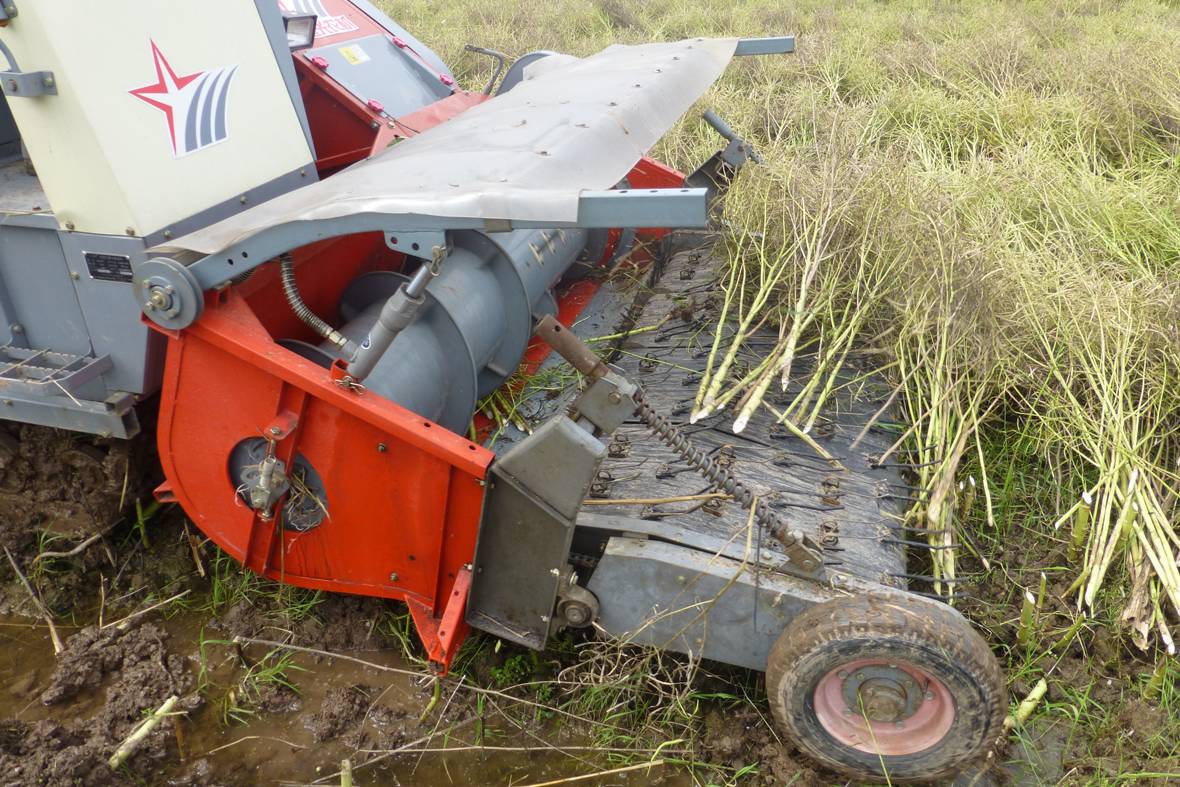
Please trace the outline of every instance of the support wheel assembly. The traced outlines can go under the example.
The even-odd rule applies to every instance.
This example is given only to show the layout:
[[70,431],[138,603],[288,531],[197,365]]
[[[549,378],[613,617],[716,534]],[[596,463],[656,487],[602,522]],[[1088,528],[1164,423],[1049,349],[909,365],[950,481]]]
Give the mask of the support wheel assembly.
[[851,596],[819,604],[798,616],[786,627],[770,651],[766,679],[769,701],[778,726],[801,750],[825,766],[862,778],[889,778],[892,782],[937,780],[951,776],[986,753],[1000,734],[1007,699],[1000,667],[983,638],[952,607],[916,596],[899,593]]

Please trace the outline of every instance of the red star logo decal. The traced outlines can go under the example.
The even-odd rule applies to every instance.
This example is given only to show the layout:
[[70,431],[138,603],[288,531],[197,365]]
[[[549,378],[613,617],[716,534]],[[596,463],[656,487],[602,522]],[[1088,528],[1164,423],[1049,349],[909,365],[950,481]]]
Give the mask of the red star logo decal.
[[179,147],[176,143],[176,122],[175,111],[177,107],[187,107],[190,99],[183,88],[206,72],[201,71],[185,76],[178,76],[156,43],[152,41],[152,57],[156,62],[156,80],[155,84],[138,87],[127,92],[161,111],[168,120],[168,135],[172,142],[172,153],[178,152]]

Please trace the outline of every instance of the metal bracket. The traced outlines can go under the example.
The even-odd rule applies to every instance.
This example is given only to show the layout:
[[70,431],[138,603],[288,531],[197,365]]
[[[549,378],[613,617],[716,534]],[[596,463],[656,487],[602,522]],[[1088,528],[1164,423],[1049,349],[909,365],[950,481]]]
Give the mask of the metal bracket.
[[[48,71],[25,72],[21,70],[12,51],[0,40],[0,52],[8,62],[8,70],[0,72],[0,90],[6,97],[34,97],[50,94],[57,94],[56,81],[52,72]],[[4,21],[16,15],[15,6],[8,2],[3,5],[5,16],[0,16],[0,21]]]
[[388,248],[412,256],[428,260],[432,260],[434,247],[447,249],[446,231],[397,231],[385,233],[385,242]]
[[735,56],[755,56],[793,53],[795,49],[795,36],[777,36],[776,37],[746,38],[739,40],[734,52]]
[[53,73],[49,71],[24,72],[16,71],[0,72],[0,88],[6,97],[35,97],[45,95],[57,95],[56,83]]
[[5,22],[14,18],[18,15],[18,9],[14,0],[7,0],[0,5],[0,22]]
[[[316,241],[364,232],[382,231],[388,240],[397,237],[399,251],[414,253],[413,242],[419,243],[419,252],[433,248],[422,241],[453,229],[474,229],[487,231],[489,222],[498,223],[499,230],[526,229],[661,227],[699,228],[708,227],[707,190],[703,188],[583,191],[579,196],[577,220],[565,222],[520,220],[496,220],[474,217],[451,217],[414,214],[358,213],[321,220],[295,221],[272,225],[217,253],[205,256],[187,267],[201,290],[213,289],[244,274],[280,254]],[[190,323],[170,327],[184,328]]]

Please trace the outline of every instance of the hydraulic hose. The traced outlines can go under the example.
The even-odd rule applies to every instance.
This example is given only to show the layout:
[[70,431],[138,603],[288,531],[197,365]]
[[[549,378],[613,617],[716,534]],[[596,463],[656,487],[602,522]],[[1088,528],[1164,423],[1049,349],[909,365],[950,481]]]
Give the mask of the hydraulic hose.
[[356,345],[313,312],[303,300],[299,292],[295,276],[292,257],[287,252],[280,256],[281,282],[286,299],[295,315],[318,334],[340,348],[347,359],[354,357],[357,351]]

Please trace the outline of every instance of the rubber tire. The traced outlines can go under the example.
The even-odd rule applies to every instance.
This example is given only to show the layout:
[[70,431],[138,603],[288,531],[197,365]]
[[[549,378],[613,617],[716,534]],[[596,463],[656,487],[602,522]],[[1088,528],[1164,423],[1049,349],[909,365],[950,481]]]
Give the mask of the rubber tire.
[[[788,624],[770,651],[766,681],[771,710],[780,729],[802,752],[828,768],[859,778],[878,779],[887,776],[893,783],[945,780],[985,754],[1000,736],[1007,700],[1001,668],[984,640],[959,613],[944,604],[904,592],[852,596],[824,602],[805,611]],[[831,670],[854,659],[892,657],[913,663],[943,681],[955,701],[956,715],[949,732],[936,744],[919,752],[902,756],[883,756],[862,752],[840,743],[825,730],[815,715],[813,698],[820,679]]]

